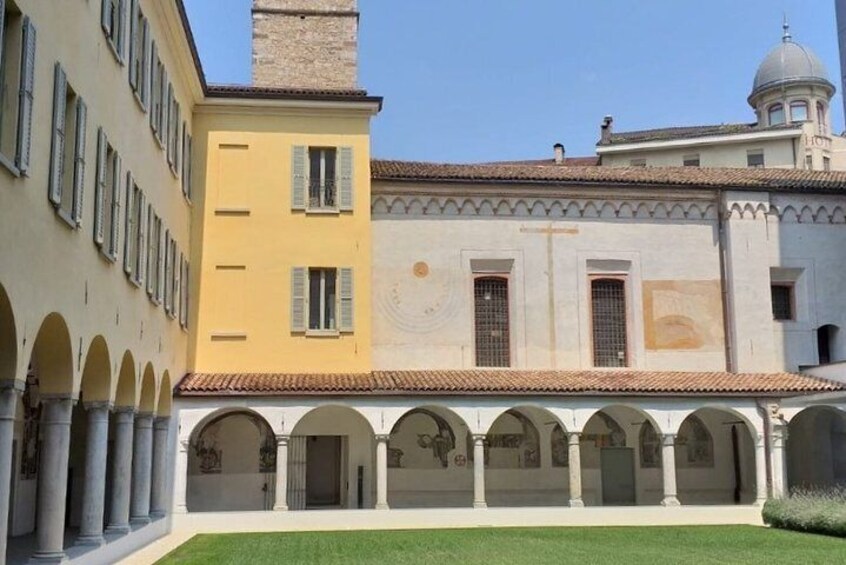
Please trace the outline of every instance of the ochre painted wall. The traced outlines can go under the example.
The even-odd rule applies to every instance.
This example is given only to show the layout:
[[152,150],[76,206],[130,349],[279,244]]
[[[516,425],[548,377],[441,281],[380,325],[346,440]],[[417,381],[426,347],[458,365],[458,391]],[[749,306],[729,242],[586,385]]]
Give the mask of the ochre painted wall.
[[[197,270],[192,286],[196,298],[193,368],[197,372],[249,372],[350,373],[370,370],[371,327],[370,318],[370,263],[371,259],[369,111],[362,110],[204,107],[196,113],[195,138],[198,158],[196,180],[206,191],[195,200],[193,260]],[[313,337],[291,331],[291,267],[354,268],[354,331],[330,337]],[[335,214],[315,214],[292,210],[291,187],[292,182],[291,155],[294,146],[353,147],[354,169],[354,211]]]

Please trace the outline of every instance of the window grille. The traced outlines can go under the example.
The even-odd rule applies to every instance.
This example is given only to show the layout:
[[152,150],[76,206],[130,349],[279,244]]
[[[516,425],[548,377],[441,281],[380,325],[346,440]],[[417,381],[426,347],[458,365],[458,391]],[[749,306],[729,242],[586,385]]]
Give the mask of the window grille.
[[627,330],[625,288],[625,281],[614,279],[598,279],[593,281],[591,287],[592,301],[594,365],[598,367],[627,367]]
[[336,148],[310,148],[309,153],[310,164],[309,189],[309,208],[336,208]]
[[475,319],[476,360],[476,367],[510,367],[510,341],[508,287],[507,279],[496,277],[477,278],[474,285]]
[[773,319],[784,321],[793,319],[793,295],[792,286],[788,285],[772,285],[771,290],[773,313]]
[[309,330],[337,330],[336,313],[337,296],[336,291],[336,269],[309,269]]

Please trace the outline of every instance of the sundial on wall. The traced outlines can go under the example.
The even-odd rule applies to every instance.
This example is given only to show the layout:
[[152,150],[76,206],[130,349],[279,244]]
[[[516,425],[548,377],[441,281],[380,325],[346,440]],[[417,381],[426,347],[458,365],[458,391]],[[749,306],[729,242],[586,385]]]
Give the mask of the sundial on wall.
[[394,326],[409,333],[427,333],[439,329],[457,314],[458,302],[458,290],[453,281],[454,277],[445,270],[431,269],[426,261],[418,261],[408,268],[396,273],[395,279],[387,283],[379,297],[379,306]]

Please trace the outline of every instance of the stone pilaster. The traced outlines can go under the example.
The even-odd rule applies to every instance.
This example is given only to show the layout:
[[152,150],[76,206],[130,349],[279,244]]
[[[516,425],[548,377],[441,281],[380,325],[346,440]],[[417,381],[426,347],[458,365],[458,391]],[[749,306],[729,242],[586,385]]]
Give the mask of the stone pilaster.
[[755,452],[756,474],[756,505],[763,505],[767,499],[767,484],[766,461],[766,456],[765,437],[763,433],[758,433],[755,437]]
[[173,513],[178,514],[187,514],[187,485],[188,463],[188,451],[191,441],[187,438],[180,438],[178,442],[174,480],[173,507]]

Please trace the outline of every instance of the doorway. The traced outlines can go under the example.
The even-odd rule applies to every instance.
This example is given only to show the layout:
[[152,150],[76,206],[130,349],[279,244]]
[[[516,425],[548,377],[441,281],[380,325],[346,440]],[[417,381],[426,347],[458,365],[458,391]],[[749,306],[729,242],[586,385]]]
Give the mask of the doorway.
[[312,508],[340,507],[342,503],[341,485],[342,481],[343,442],[342,436],[309,436],[307,441],[306,456],[306,507]]
[[634,449],[622,447],[601,448],[601,466],[602,500],[604,506],[632,506],[636,504],[634,457]]

